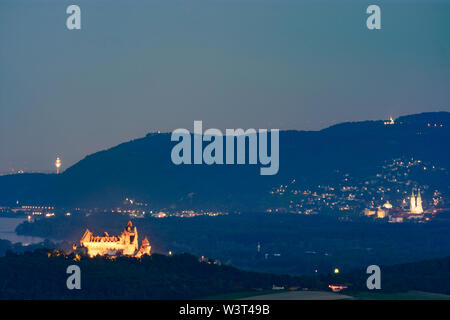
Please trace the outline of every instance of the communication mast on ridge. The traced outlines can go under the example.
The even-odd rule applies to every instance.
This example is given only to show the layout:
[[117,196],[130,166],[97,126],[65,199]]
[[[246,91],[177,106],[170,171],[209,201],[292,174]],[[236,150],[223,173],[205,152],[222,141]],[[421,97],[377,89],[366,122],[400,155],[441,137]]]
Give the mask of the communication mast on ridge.
[[58,155],[57,158],[55,162],[55,165],[57,174],[59,174],[60,173],[61,161],[60,157]]

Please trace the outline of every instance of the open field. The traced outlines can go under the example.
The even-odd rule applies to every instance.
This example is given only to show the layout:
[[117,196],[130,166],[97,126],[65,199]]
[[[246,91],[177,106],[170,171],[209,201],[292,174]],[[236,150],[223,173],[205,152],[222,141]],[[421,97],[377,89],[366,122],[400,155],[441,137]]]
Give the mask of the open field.
[[241,299],[244,300],[333,300],[352,299],[352,297],[345,295],[331,292],[319,291],[281,291],[281,292],[262,295],[252,296]]
[[342,300],[346,299],[365,300],[450,300],[450,295],[419,291],[412,291],[396,293],[363,292],[352,294],[352,296],[337,293],[322,291],[289,291],[283,290],[281,291],[265,290],[257,292],[253,291],[241,292],[224,295],[215,296],[206,298],[208,300]]
[[377,292],[372,293],[366,292],[358,293],[354,295],[355,299],[366,300],[450,300],[450,295],[434,293],[419,291],[407,291],[409,292],[393,293],[375,293]]
[[208,300],[331,300],[352,299],[353,297],[341,294],[331,292],[321,291],[292,291],[282,290],[278,291],[270,290],[264,290],[262,291],[255,291],[239,292],[231,294],[214,296],[206,298]]

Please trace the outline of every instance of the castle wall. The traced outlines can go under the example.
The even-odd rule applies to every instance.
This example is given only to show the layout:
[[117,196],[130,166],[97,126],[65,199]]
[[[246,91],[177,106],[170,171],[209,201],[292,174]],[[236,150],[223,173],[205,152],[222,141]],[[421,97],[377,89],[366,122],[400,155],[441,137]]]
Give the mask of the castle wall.
[[125,255],[133,255],[136,250],[134,244],[124,244],[116,242],[84,242],[82,245],[88,249],[88,254],[91,256],[96,256],[97,254],[102,255],[108,255],[115,254],[119,252]]

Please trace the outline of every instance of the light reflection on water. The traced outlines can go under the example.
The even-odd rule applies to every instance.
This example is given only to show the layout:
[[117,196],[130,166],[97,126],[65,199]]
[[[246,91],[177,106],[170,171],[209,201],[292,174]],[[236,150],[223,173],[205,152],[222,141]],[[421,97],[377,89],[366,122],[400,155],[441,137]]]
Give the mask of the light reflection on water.
[[24,236],[15,234],[15,228],[21,223],[27,219],[23,218],[0,218],[0,239],[11,241],[12,243],[16,243],[20,242],[24,245],[35,244],[44,241],[44,238],[29,236]]

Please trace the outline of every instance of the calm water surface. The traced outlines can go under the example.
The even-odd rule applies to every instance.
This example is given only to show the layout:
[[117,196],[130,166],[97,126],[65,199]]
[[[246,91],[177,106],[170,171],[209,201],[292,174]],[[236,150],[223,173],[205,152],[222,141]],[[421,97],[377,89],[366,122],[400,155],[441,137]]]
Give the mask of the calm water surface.
[[14,243],[20,242],[25,245],[37,243],[44,241],[44,239],[39,237],[17,235],[15,232],[15,229],[21,222],[28,220],[24,218],[0,218],[0,239],[8,240]]

